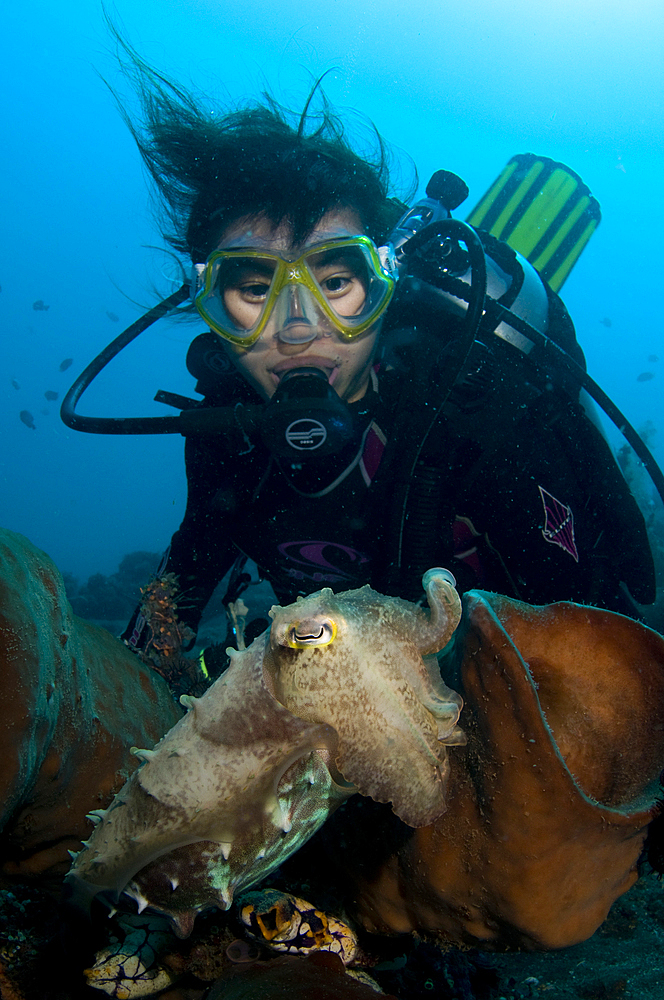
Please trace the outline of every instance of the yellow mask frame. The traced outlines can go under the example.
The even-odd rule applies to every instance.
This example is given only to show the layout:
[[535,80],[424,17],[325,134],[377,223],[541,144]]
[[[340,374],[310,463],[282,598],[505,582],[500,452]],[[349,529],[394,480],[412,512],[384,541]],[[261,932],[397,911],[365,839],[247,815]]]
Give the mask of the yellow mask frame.
[[[204,265],[196,265],[197,287],[193,297],[195,306],[203,319],[215,333],[234,344],[246,348],[252,346],[262,334],[284,289],[294,286],[306,291],[303,296],[310,299],[344,340],[350,340],[362,334],[375,323],[387,307],[394,291],[395,281],[383,266],[376,247],[368,237],[360,235],[325,241],[311,246],[296,258],[289,258],[281,254],[258,248],[242,247],[214,250]],[[252,327],[245,329],[237,326],[225,305],[220,287],[220,274],[225,264],[243,259],[250,261],[265,261],[273,270],[268,290],[257,321]],[[366,284],[364,305],[360,313],[344,317],[336,311],[316,278],[311,261],[329,252],[342,252],[350,248],[362,263]]]

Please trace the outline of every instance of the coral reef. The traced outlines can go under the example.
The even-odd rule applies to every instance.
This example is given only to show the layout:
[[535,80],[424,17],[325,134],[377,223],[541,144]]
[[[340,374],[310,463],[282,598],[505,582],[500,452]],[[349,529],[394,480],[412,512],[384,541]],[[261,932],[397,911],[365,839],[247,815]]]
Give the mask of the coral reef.
[[[458,617],[454,590],[435,576],[426,579],[432,612],[363,589],[338,596],[325,591],[273,612],[272,632],[233,657],[232,666],[161,743],[114,802],[68,878],[76,891],[123,890],[172,918],[181,935],[190,932],[194,915],[212,904],[228,908],[234,891],[256,884],[307,840],[343,799],[358,790],[363,796],[326,825],[326,855],[338,859],[328,887],[346,885],[351,915],[372,934],[429,933],[446,943],[487,947],[558,948],[585,939],[603,922],[613,901],[634,883],[648,827],[658,811],[659,776],[663,766],[664,638],[619,614],[568,604],[537,608],[478,591],[465,596],[463,621],[442,659],[444,685],[426,655],[449,638]],[[456,724],[461,698],[465,701],[461,721],[468,745]],[[379,802],[390,802],[397,818],[380,808]],[[458,746],[448,758],[444,743]]]
[[109,575],[98,573],[91,575],[83,585],[70,573],[62,573],[68,598],[75,613],[80,617],[98,622],[120,622],[125,623],[129,620],[140,600],[141,587],[153,576],[160,559],[159,554],[143,551],[135,551],[125,555],[121,560],[117,571]]
[[4,1000],[21,1000],[25,996],[43,998],[43,970],[45,966],[54,969],[58,967],[58,942],[59,918],[56,902],[51,895],[34,887],[14,886],[14,891],[0,889],[0,997]]
[[[326,591],[274,612],[271,631],[231,657],[231,667],[201,699],[184,698],[188,712],[153,750],[136,752],[143,765],[130,777],[108,810],[104,808],[132,769],[127,744],[151,745],[181,717],[163,681],[107,633],[72,615],[56,567],[21,536],[0,533],[0,652],[5,710],[0,730],[3,776],[0,991],[20,1000],[75,1000],[91,994],[81,978],[51,986],[43,962],[66,976],[58,948],[59,912],[46,888],[55,888],[94,821],[96,826],[68,881],[82,897],[121,890],[163,914],[121,912],[103,923],[105,938],[87,977],[111,996],[150,995],[166,987],[165,1000],[197,1000],[215,978],[207,997],[375,997],[370,979],[352,979],[331,949],[399,997],[488,997],[533,997],[546,978],[547,963],[510,965],[498,955],[500,974],[485,955],[458,952],[453,946],[535,950],[575,947],[603,923],[613,902],[635,884],[647,832],[657,857],[659,779],[664,761],[664,638],[621,615],[569,604],[535,608],[480,591],[464,595],[462,620],[438,661],[430,655],[446,643],[458,622],[460,602],[444,577],[432,571],[425,577],[431,611],[363,590],[338,596]],[[629,939],[635,924],[622,900],[613,910],[605,934]],[[195,914],[211,906],[228,908],[235,891],[238,908],[201,917],[187,942],[172,936],[191,932]],[[601,995],[601,973],[592,968],[576,996]],[[662,907],[651,897],[652,918],[659,921]],[[627,982],[617,970],[610,985]],[[269,949],[292,953],[270,959]]]
[[21,535],[0,530],[0,656],[3,711],[0,723],[0,848],[1,878],[6,887],[35,878],[57,885],[70,866],[69,850],[77,851],[93,827],[86,814],[107,805],[136,765],[126,752],[132,742],[151,743],[176,722],[181,713],[170,696],[166,684],[106,631],[75,617],[66,598],[62,578],[50,559]]

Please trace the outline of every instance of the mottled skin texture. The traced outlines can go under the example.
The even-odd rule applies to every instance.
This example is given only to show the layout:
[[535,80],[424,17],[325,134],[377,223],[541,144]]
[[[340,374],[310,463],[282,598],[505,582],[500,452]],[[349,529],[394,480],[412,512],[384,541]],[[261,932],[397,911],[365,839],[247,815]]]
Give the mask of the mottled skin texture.
[[66,880],[78,899],[90,898],[100,891],[129,892],[142,907],[148,904],[169,916],[182,936],[190,933],[196,913],[213,905],[227,909],[235,892],[260,880],[308,839],[340,803],[358,790],[393,802],[395,810],[406,822],[430,822],[443,811],[447,762],[444,742],[459,743],[463,738],[456,726],[461,700],[443,684],[436,666],[421,656],[446,645],[461,612],[457,593],[445,579],[430,572],[426,580],[431,612],[363,589],[335,596],[329,589],[287,608],[273,608],[274,625],[247,650],[233,654],[230,669],[199,699],[185,699],[189,712],[151,751],[138,751],[145,762],[110,805]]
[[33,878],[57,886],[71,864],[68,850],[78,851],[93,827],[86,813],[106,806],[138,763],[126,754],[131,742],[151,743],[181,715],[163,680],[146,667],[108,632],[74,616],[67,600],[61,575],[48,557],[20,534],[0,529],[0,679],[3,709],[0,723],[0,821],[1,882],[7,885]]
[[263,634],[244,653],[235,655],[228,671],[199,699],[185,699],[189,712],[160,742],[154,751],[139,751],[145,762],[116,797],[73,866],[66,880],[79,901],[105,889],[117,894],[126,888],[143,909],[146,903],[171,917],[180,936],[190,934],[196,913],[211,906],[229,908],[235,891],[254,883],[300,846],[354,789],[334,782],[326,765],[336,746],[336,735],[329,727],[302,722],[275,702],[262,683],[262,663],[267,636]]
[[648,823],[654,817],[664,754],[664,638],[625,617],[568,603],[536,608],[493,595],[476,592],[464,595],[464,617],[444,666],[445,679],[463,694],[464,708],[460,720],[469,742],[452,755],[447,812],[432,824],[414,831],[386,861],[374,861],[385,835],[373,815],[370,829],[358,830],[356,844],[368,837],[364,863],[351,851],[339,854],[362,923],[381,933],[431,932],[443,941],[492,948],[561,948],[585,939],[603,922],[613,901],[633,885]]
[[[264,662],[276,698],[300,718],[332,725],[340,737],[336,762],[345,779],[355,784],[361,793],[382,802],[390,802],[398,816],[411,826],[424,826],[443,812],[449,766],[445,745],[464,743],[463,733],[456,725],[461,707],[461,698],[442,683],[436,658],[421,656],[443,647],[454,632],[460,613],[459,599],[452,587],[436,581],[429,589],[429,601],[440,613],[440,619],[430,622],[428,613],[404,600],[378,596],[368,587],[335,596],[328,588],[289,607],[273,609],[269,652]],[[293,648],[290,637],[326,628],[336,631],[333,641]]]

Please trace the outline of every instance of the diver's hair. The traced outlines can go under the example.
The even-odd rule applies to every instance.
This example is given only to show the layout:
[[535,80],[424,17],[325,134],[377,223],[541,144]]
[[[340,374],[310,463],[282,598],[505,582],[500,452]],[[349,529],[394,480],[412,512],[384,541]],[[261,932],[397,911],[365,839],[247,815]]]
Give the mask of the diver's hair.
[[[264,215],[275,227],[286,220],[292,227],[295,243],[307,237],[327,211],[345,206],[356,211],[365,233],[378,243],[384,241],[405,206],[390,194],[390,151],[372,124],[373,152],[362,155],[351,145],[340,117],[333,111],[321,90],[321,78],[314,83],[301,114],[289,111],[266,93],[262,101],[233,109],[222,107],[211,108],[209,98],[190,92],[146,64],[107,17],[107,22],[118,44],[117,52],[121,67],[140,100],[140,113],[134,117],[111,87],[121,113],[134,138],[144,162],[156,186],[165,214],[162,235],[172,247],[197,262],[204,261],[216,246],[224,229],[247,215]],[[412,181],[401,197],[411,198],[417,186],[417,174],[411,162]],[[321,107],[314,114],[311,109],[315,97]]]

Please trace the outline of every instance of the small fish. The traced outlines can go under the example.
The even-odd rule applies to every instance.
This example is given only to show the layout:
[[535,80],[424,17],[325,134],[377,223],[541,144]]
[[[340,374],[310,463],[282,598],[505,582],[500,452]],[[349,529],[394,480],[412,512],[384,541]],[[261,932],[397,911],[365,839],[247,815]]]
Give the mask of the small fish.
[[49,305],[45,304],[43,300],[36,300],[33,304],[33,310],[38,311],[47,311],[50,307]]
[[43,394],[47,401],[54,401],[58,399],[59,393],[52,390],[48,390]]
[[605,317],[599,321],[599,322],[607,328],[611,328],[612,326],[612,321],[609,317]]
[[639,382],[644,382],[649,381],[655,377],[653,372],[646,371],[639,374],[636,380]]
[[28,427],[32,429],[36,429],[33,416],[30,412],[26,410],[22,410],[19,414],[20,420]]
[[107,310],[106,313],[107,317],[113,322],[117,322],[119,321],[119,317],[114,312]]
[[66,371],[73,363],[73,358],[66,358],[61,362],[58,369],[62,372]]
[[647,360],[650,363],[655,363],[659,361],[659,357],[654,354],[650,354],[652,355],[648,355]]
[[15,390],[19,390],[20,389],[20,385],[16,379],[12,377],[11,381],[11,385]]

